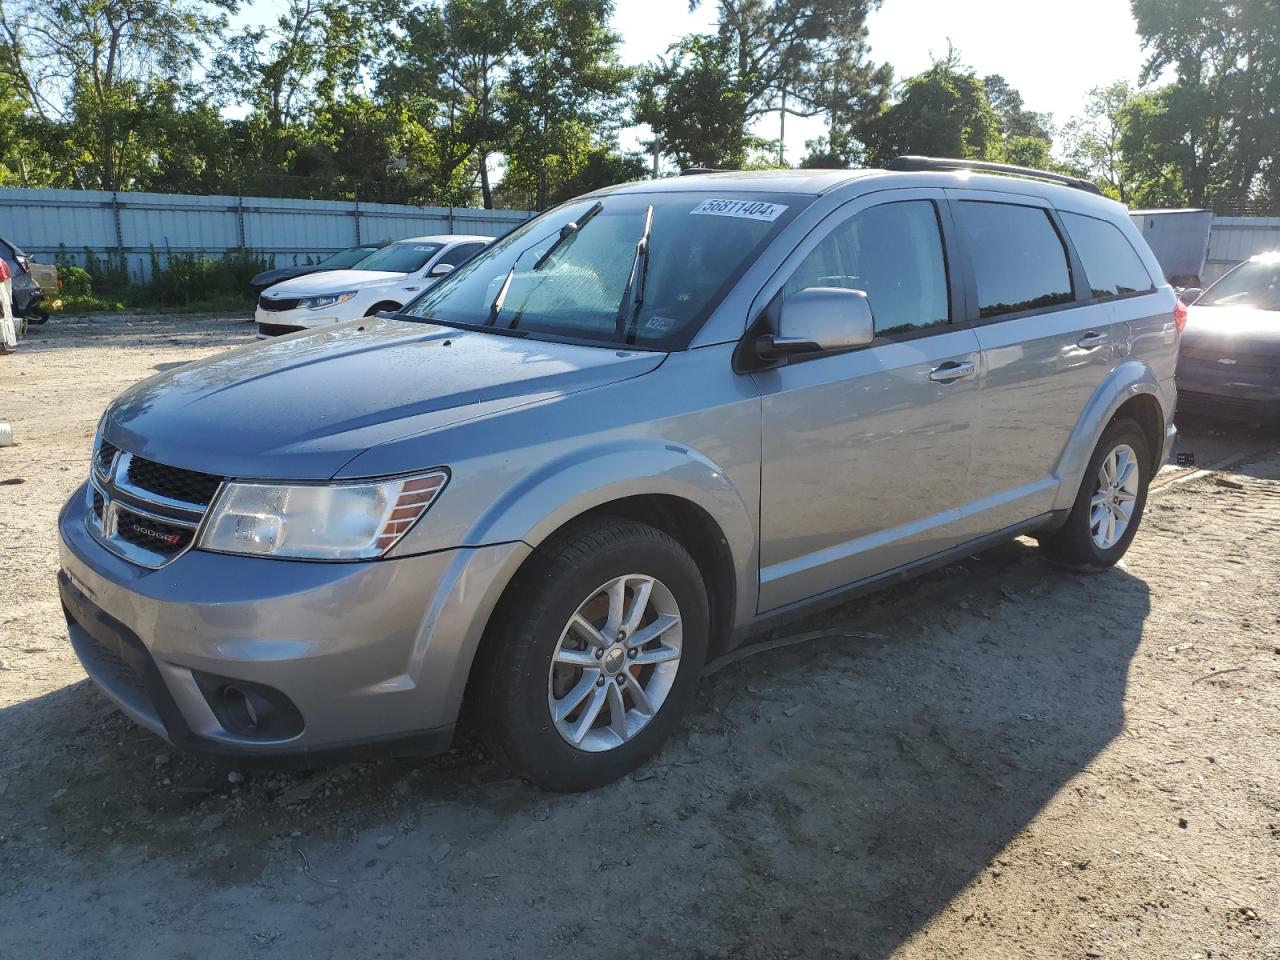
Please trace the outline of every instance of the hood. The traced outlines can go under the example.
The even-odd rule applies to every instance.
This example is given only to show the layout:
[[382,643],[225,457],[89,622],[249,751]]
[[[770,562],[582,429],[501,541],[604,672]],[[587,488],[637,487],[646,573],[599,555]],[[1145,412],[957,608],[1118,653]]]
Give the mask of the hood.
[[250,286],[265,287],[296,277],[324,271],[328,269],[318,264],[298,265],[273,269],[259,273],[250,280]]
[[[518,407],[638,376],[658,367],[666,354],[544,342],[396,320],[365,319],[254,344],[180,367],[143,381],[120,396],[107,411],[104,430],[107,440],[125,450],[163,463],[218,475],[247,478],[319,480],[332,477],[353,457],[374,446]],[[436,464],[406,463],[405,471]]]
[[1182,336],[1182,348],[1194,350],[1210,349],[1222,352],[1226,355],[1239,354],[1258,356],[1280,356],[1280,312],[1241,306],[1210,307],[1193,305],[1188,310],[1188,321]]
[[345,269],[327,271],[294,278],[275,284],[269,291],[269,299],[294,298],[337,293],[379,285],[399,282],[406,277],[406,273]]

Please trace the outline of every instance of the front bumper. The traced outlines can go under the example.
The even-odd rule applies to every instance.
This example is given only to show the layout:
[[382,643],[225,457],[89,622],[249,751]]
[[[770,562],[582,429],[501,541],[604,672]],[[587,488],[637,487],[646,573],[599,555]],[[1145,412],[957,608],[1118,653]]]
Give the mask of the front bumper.
[[[107,551],[86,531],[83,489],[66,504],[59,519],[61,572],[58,579],[73,645],[91,679],[132,719],[178,746],[215,757],[315,763],[337,754],[367,755],[377,744],[432,751],[448,746],[474,653],[503,588],[530,550],[522,543],[452,550],[392,560],[355,563],[323,563],[229,556],[193,550],[155,571],[138,567]],[[240,732],[224,721],[209,691],[208,676],[279,692],[301,715],[301,729],[284,737]]]
[[1237,420],[1280,420],[1280,374],[1245,372],[1234,376],[1223,368],[1205,371],[1194,366],[1180,365],[1177,377],[1178,397],[1177,410]]
[[352,316],[339,316],[331,310],[296,309],[275,311],[265,310],[259,305],[255,310],[255,321],[260,336],[274,336],[296,331],[326,326],[352,319]]

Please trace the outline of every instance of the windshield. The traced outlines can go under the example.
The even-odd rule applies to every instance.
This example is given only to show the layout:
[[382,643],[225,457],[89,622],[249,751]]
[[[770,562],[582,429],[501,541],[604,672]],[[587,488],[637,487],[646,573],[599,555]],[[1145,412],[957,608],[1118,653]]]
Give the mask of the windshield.
[[1197,306],[1247,306],[1270,311],[1280,311],[1280,254],[1247,262],[1212,285],[1197,302]]
[[340,251],[320,261],[317,265],[335,268],[343,268],[352,266],[376,252],[379,248],[374,246],[359,246]]
[[354,267],[361,270],[412,273],[420,269],[442,249],[443,244],[409,241],[402,241],[385,246],[356,263]]
[[454,326],[481,327],[536,337],[670,349],[685,347],[710,313],[773,236],[813,198],[795,195],[691,192],[616,195],[573,202],[550,211],[498,241],[413,302],[399,315],[405,319],[419,318]]

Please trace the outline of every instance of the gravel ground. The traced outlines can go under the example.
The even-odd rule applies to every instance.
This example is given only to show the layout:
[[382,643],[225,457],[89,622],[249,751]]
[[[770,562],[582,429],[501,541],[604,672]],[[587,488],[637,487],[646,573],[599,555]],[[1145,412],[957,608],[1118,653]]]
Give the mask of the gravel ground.
[[89,686],[68,647],[54,586],[56,510],[85,474],[92,429],[109,398],[140,377],[248,339],[244,320],[135,319],[131,322],[50,323],[0,364],[0,417],[11,419],[19,444],[0,451],[0,494],[0,535],[6,599],[0,614],[0,957],[323,957],[620,957],[648,953],[677,958],[1280,958],[1280,563],[1280,444],[1271,436],[1197,424],[1189,435],[1199,463],[1233,453],[1243,458],[1228,471],[1184,475],[1153,494],[1144,526],[1122,567],[1090,577],[1061,572],[1022,539],[871,599],[813,619],[713,670],[683,731],[657,759],[625,782],[583,796],[553,796],[508,778],[465,740],[446,757],[351,765],[296,775],[233,773],[171,753],[164,743],[123,719]]

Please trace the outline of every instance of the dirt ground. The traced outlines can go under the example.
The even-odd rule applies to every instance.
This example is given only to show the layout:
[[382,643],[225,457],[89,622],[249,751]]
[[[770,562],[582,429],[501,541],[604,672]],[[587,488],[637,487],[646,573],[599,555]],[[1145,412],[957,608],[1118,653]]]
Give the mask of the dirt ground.
[[234,773],[180,756],[117,714],[84,678],[67,642],[54,584],[56,510],[86,474],[91,436],[104,405],[129,382],[249,338],[244,321],[172,318],[35,327],[18,355],[0,359],[0,417],[11,420],[19,444],[1,450],[0,493],[0,958],[486,957],[857,958],[1280,958],[1280,445],[1275,436],[1195,424],[1183,444],[1201,463],[1237,457],[1230,470],[1183,474],[1152,494],[1143,528],[1122,567],[1091,577],[1059,571],[1021,539],[874,598],[796,625],[752,654],[715,665],[681,734],[649,765],[624,782],[583,796],[551,796],[506,776],[465,740],[446,757],[352,765],[295,775]]

